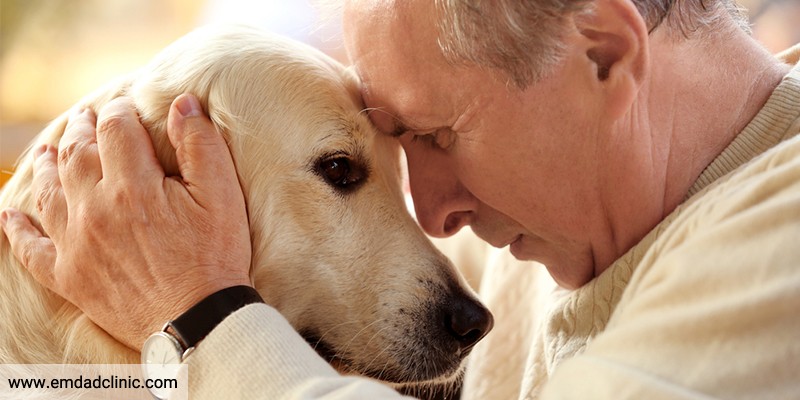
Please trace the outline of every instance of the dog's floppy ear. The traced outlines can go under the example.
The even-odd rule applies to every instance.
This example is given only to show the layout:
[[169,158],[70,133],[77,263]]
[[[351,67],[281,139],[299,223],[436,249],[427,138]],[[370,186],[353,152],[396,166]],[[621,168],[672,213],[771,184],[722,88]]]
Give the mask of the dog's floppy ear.
[[196,96],[205,112],[230,145],[230,133],[234,119],[227,110],[223,101],[214,102],[214,86],[220,84],[226,66],[230,64],[229,47],[220,42],[225,38],[218,29],[201,29],[185,36],[162,51],[146,66],[138,72],[128,92],[138,109],[142,123],[151,135],[157,155],[167,175],[178,175],[178,171],[174,148],[169,141],[166,133],[168,112],[172,103],[176,97],[184,93],[190,93]]

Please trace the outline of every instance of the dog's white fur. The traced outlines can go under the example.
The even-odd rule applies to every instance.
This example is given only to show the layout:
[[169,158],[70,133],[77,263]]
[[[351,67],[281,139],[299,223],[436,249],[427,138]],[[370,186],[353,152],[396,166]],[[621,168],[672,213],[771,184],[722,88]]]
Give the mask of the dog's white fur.
[[[405,210],[399,183],[399,149],[393,140],[376,134],[363,113],[355,75],[315,49],[247,28],[214,28],[197,30],[169,47],[145,68],[90,95],[78,104],[97,110],[112,99],[123,94],[132,96],[167,174],[178,175],[173,151],[165,133],[166,114],[172,100],[181,93],[195,93],[228,142],[246,199],[253,246],[251,274],[256,287],[268,303],[277,308],[296,329],[331,346],[344,361],[338,367],[354,372],[381,370],[387,374],[375,376],[394,381],[430,379],[414,371],[438,356],[441,372],[451,373],[462,360],[441,356],[427,337],[432,333],[426,318],[435,306],[454,291],[473,296],[448,260],[432,246]],[[6,237],[0,235],[0,363],[138,363],[138,353],[113,340],[70,303],[42,288],[13,257]],[[24,155],[15,175],[0,194],[0,207],[13,206],[35,217],[35,199],[29,187],[32,180],[31,156]],[[343,157],[366,172],[365,180],[353,191],[341,191],[326,182],[316,165],[327,157]],[[57,144],[67,122],[64,114],[44,130],[34,143]],[[408,359],[420,359],[420,364],[409,365]]]

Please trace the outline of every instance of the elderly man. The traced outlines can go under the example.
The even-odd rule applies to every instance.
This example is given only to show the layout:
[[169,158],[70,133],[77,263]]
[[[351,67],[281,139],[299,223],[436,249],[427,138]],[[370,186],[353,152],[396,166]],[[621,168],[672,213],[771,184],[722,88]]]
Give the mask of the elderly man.
[[[800,69],[796,52],[776,59],[747,35],[729,0],[687,1],[666,0],[408,1],[352,0],[344,8],[345,44],[363,83],[363,98],[378,129],[398,138],[406,152],[413,198],[420,225],[432,236],[449,236],[467,224],[492,246],[508,246],[516,258],[541,261],[558,284],[573,291],[555,303],[533,343],[515,343],[530,348],[519,398],[788,398],[800,396],[800,317]],[[76,190],[88,184],[79,173],[88,169],[124,175],[120,163],[137,163],[133,170],[153,171],[153,157],[130,105],[121,100],[104,110],[96,121],[90,113],[73,116],[67,129],[79,144],[61,150],[43,149],[37,159],[37,187],[46,193],[42,219],[54,242],[45,238],[19,213],[7,209],[1,220],[17,254],[42,282],[83,309],[93,320],[126,343],[140,345],[149,332],[220,289],[247,282],[248,249],[242,202],[225,147],[190,95],[177,99],[171,113],[171,134],[178,145],[185,186],[162,185],[157,174],[124,178],[113,191]],[[373,381],[339,376],[311,351],[272,308],[258,303],[237,310],[209,333],[190,358],[193,398],[228,398],[233,388],[242,398],[393,398],[397,394]],[[151,217],[147,241],[133,233],[124,214],[109,221],[65,217],[85,206],[107,211],[123,204]],[[114,140],[126,151],[99,151],[91,145],[97,124],[97,143]],[[82,293],[85,278],[109,279]],[[171,254],[192,248],[191,258],[176,261]],[[184,227],[181,220],[203,222]]]

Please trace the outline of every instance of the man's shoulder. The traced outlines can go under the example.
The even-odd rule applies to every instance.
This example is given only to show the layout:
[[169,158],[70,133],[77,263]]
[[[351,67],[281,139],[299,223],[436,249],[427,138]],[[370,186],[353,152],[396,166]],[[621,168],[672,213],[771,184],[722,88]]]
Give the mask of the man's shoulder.
[[780,143],[716,182],[681,205],[671,216],[669,226],[660,231],[640,263],[631,279],[632,292],[665,280],[686,279],[696,275],[706,278],[737,272],[747,274],[749,269],[759,270],[783,267],[790,268],[800,257],[800,247],[796,239],[800,237],[800,136],[796,135]]

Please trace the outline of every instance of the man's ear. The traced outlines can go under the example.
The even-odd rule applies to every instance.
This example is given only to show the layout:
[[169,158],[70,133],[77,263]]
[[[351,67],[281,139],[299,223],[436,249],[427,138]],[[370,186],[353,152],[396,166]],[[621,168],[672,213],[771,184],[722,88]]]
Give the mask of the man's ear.
[[576,29],[583,39],[585,55],[594,66],[596,73],[596,82],[608,91],[610,106],[614,115],[628,107],[644,78],[649,62],[648,32],[645,22],[631,0],[595,0],[592,8],[588,12],[577,15],[575,19]]

